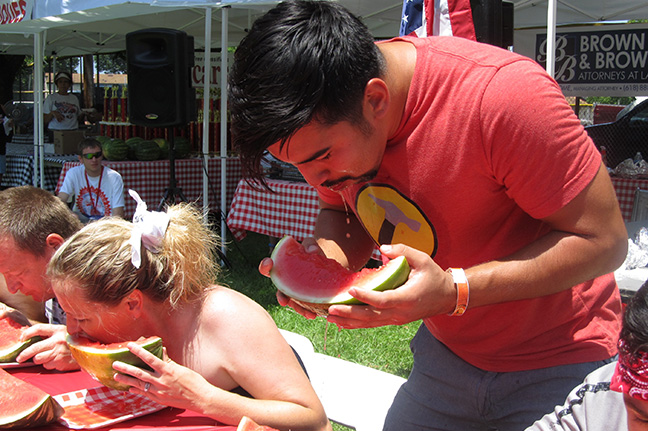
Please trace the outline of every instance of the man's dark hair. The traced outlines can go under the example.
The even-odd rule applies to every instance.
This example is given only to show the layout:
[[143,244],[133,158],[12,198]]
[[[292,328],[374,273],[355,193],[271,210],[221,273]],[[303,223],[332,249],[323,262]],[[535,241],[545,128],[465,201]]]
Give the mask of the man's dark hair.
[[287,1],[279,4],[254,22],[249,33],[237,48],[229,79],[229,102],[232,138],[241,158],[245,176],[258,179],[263,176],[260,161],[266,148],[278,142],[283,146],[294,133],[313,119],[326,125],[344,121],[359,122],[362,118],[362,102],[366,83],[373,78],[384,74],[384,60],[369,30],[359,19],[337,3],[326,1]]
[[102,145],[98,140],[93,137],[87,137],[82,139],[79,143],[77,147],[78,155],[82,156],[85,149],[98,147],[98,148],[102,149]]
[[626,307],[623,318],[623,325],[620,338],[624,340],[626,347],[630,353],[636,353],[640,351],[648,352],[648,281],[642,285],[642,286],[631,299]]

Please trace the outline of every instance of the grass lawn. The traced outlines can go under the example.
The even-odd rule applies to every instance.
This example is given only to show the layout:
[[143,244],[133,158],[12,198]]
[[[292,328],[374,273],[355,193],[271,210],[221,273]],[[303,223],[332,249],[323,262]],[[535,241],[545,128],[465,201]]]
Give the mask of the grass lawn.
[[[412,356],[408,346],[421,322],[414,322],[408,325],[349,330],[339,330],[335,325],[327,325],[326,319],[320,318],[312,320],[305,319],[291,309],[278,305],[275,295],[276,290],[269,279],[259,274],[257,267],[261,259],[269,255],[268,237],[253,233],[249,233],[241,242],[227,241],[227,258],[231,265],[230,269],[223,267],[221,283],[245,294],[259,303],[271,314],[278,327],[306,336],[313,344],[316,352],[340,358],[404,377],[408,376],[412,366]],[[334,430],[345,430],[349,428],[334,424]]]

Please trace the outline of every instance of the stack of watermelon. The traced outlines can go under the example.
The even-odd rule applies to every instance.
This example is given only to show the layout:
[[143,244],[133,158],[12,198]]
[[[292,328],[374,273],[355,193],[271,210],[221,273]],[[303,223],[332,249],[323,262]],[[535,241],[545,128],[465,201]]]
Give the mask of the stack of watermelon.
[[[118,138],[112,138],[105,136],[96,136],[95,138],[100,142],[104,156],[107,160],[114,161],[132,160],[147,161],[163,159],[167,159],[169,155],[169,142],[163,138],[156,138],[151,140],[147,140],[141,137],[131,137],[125,141]],[[189,157],[191,150],[191,145],[187,138],[180,136],[174,136],[174,156],[177,160]]]

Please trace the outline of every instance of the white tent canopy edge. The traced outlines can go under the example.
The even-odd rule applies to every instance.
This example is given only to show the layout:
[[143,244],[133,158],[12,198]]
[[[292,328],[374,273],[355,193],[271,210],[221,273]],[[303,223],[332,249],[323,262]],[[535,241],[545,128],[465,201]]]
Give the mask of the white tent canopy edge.
[[[42,59],[46,48],[46,30],[66,29],[68,33],[74,28],[86,26],[94,27],[110,18],[117,19],[122,23],[132,17],[136,17],[140,28],[146,28],[142,18],[152,14],[173,11],[175,15],[187,10],[204,11],[204,17],[211,16],[212,8],[221,8],[222,48],[227,49],[228,25],[231,19],[225,7],[251,8],[268,7],[277,2],[265,0],[224,0],[220,2],[212,2],[208,0],[189,0],[185,1],[171,0],[132,1],[116,0],[66,0],[41,2],[33,0],[33,16],[18,23],[0,25],[0,34],[4,34],[0,42],[0,53],[9,51],[1,46],[28,46],[25,36],[34,35],[33,52]],[[548,39],[555,40],[556,25],[648,18],[648,2],[644,0],[513,0],[515,29],[546,26]],[[357,14],[366,17],[365,21],[377,37],[389,37],[397,34],[402,1],[390,0],[338,0]],[[107,32],[105,37],[99,31],[94,38],[87,35],[83,38],[93,43],[86,53],[110,52],[120,48],[110,48],[110,43],[115,37]],[[211,43],[211,26],[205,22],[203,46]],[[38,149],[41,161],[40,180],[42,187],[42,158],[43,140],[41,123]],[[221,148],[226,140],[225,122],[221,121]],[[554,57],[547,61],[547,70],[553,75]],[[378,25],[369,25],[372,19],[378,20]],[[16,37],[8,43],[4,41],[10,36]],[[226,83],[226,73],[222,73],[222,82]],[[221,108],[221,115],[226,115],[226,110]],[[226,173],[221,169],[223,179]],[[38,93],[42,96],[42,89]],[[207,126],[203,124],[204,131]]]
[[[37,2],[32,15],[33,19],[24,21],[28,25],[24,25],[19,29],[24,33],[33,32],[34,40],[33,48],[35,68],[34,74],[35,78],[34,115],[37,120],[35,130],[34,163],[34,184],[44,188],[44,128],[42,111],[43,101],[43,71],[44,47],[48,28],[55,27],[62,22],[55,14],[64,15],[76,12],[87,17],[88,6],[92,10],[110,5],[122,4],[122,1],[108,0],[94,0],[90,1],[69,0],[63,9],[63,3]],[[200,0],[180,2],[174,1],[154,0],[150,3],[161,7],[186,8],[199,6],[205,8],[204,35],[205,53],[203,66],[211,64],[211,20],[212,8],[219,7],[222,13],[221,52],[227,53],[228,43],[228,10],[234,4],[241,6],[266,5],[274,3],[266,0],[247,0],[237,1],[225,0],[216,4]],[[226,202],[227,119],[227,102],[226,91],[221,98],[221,125],[220,136],[221,182],[220,207],[221,215],[227,212]],[[203,130],[202,155],[206,169],[208,168],[209,116],[203,118]],[[203,206],[206,210],[209,206],[209,188],[208,171],[203,177]],[[227,55],[221,55],[221,62],[221,88],[226,88],[227,76]],[[210,73],[205,73],[204,94],[209,94],[210,84]],[[227,228],[223,217],[221,223],[221,237],[226,238]],[[55,9],[39,10],[37,6],[57,5]],[[209,108],[209,101],[205,97],[203,109],[207,112]],[[0,32],[8,32],[9,28],[0,26]],[[105,15],[96,15],[102,17],[96,19],[105,19]],[[223,244],[223,254],[226,249]]]

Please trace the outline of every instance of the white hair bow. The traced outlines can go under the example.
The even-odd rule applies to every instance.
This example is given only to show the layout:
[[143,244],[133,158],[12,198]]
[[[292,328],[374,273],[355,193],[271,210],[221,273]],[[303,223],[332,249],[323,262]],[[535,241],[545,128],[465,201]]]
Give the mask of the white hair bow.
[[134,190],[129,189],[128,192],[137,202],[137,206],[133,218],[133,227],[130,242],[132,250],[131,262],[136,268],[140,268],[141,264],[141,245],[143,244],[145,248],[153,253],[159,253],[165,233],[167,229],[170,219],[167,213],[147,211],[147,205]]

